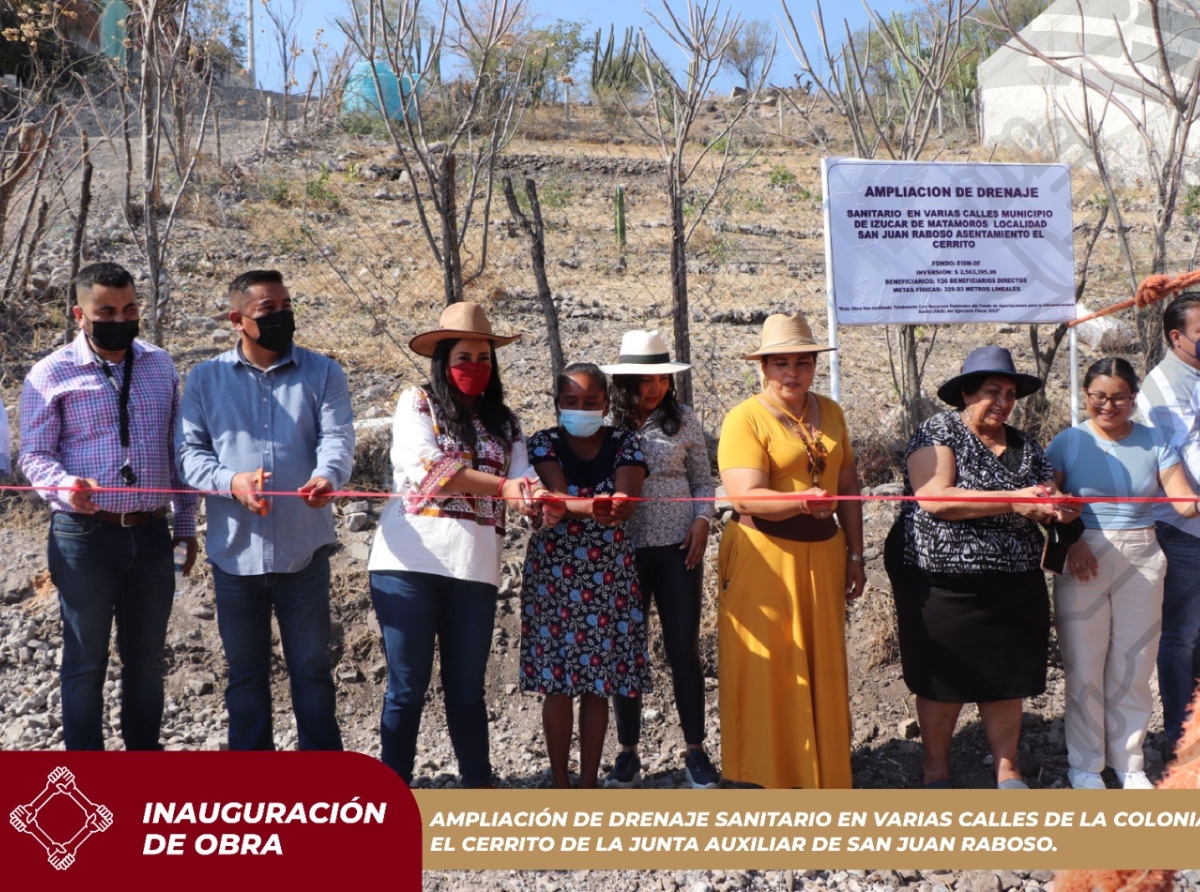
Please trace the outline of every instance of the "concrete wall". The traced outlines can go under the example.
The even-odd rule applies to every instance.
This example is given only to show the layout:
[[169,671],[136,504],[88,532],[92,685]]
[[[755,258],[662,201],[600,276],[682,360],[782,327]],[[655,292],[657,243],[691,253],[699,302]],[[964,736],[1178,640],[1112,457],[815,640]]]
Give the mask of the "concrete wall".
[[[1027,41],[1073,71],[1080,71],[1099,88],[1093,92],[1089,85],[1088,96],[1094,117],[1104,116],[1101,131],[1107,166],[1122,180],[1130,181],[1144,175],[1147,162],[1143,140],[1130,116],[1111,103],[1105,112],[1106,94],[1111,88],[1114,101],[1123,103],[1160,144],[1169,123],[1163,106],[1142,101],[1137,70],[1150,77],[1163,77],[1148,4],[1142,0],[1058,0],[1021,33]],[[979,66],[984,144],[1012,145],[1035,159],[1070,161],[1074,164],[1091,164],[1090,155],[1077,136],[1083,132],[1083,90],[1077,80],[1028,55],[1013,39]],[[1194,76],[1200,64],[1200,2],[1169,1],[1160,5],[1160,16],[1167,39],[1166,56],[1176,75]],[[1189,151],[1193,165],[1200,145],[1200,126],[1195,127]]]

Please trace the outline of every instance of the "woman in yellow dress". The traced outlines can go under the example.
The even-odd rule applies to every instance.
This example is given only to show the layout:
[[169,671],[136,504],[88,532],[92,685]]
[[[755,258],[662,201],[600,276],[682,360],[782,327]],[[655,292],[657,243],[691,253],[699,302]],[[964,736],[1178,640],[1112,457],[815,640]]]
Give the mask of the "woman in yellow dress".
[[846,602],[861,595],[865,583],[861,502],[832,500],[830,496],[859,493],[856,463],[840,405],[810,391],[816,373],[816,354],[831,349],[815,343],[805,317],[776,314],[764,322],[760,348],[744,357],[761,362],[763,390],[732,409],[724,419],[719,448],[720,475],[735,512],[721,540],[719,556],[719,691],[723,772],[728,779],[770,788],[849,788],[851,734],[845,637]]

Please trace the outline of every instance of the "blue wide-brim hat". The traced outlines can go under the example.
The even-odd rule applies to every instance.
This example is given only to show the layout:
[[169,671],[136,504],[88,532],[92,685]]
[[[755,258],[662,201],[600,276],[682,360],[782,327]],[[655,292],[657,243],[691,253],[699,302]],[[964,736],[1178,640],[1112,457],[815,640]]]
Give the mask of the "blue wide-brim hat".
[[1010,351],[995,344],[974,349],[964,360],[960,374],[944,382],[937,390],[938,397],[944,402],[960,410],[966,407],[961,390],[965,384],[991,376],[1001,376],[1010,378],[1016,383],[1018,399],[1031,395],[1043,387],[1043,381],[1036,376],[1017,372]]

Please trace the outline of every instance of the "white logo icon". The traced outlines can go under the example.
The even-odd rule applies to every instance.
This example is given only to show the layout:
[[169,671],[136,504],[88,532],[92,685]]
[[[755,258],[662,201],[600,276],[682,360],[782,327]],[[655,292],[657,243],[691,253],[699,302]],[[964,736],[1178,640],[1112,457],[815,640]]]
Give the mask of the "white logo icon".
[[[111,811],[104,806],[94,804],[76,788],[74,773],[64,767],[58,767],[48,775],[45,788],[36,798],[26,805],[18,805],[10,814],[10,824],[19,831],[33,836],[46,849],[48,861],[58,870],[66,870],[74,863],[77,850],[94,833],[104,832],[111,826],[113,818]],[[84,814],[83,823],[72,837],[64,841],[54,840],[38,823],[39,812],[56,797],[61,795],[69,798]]]

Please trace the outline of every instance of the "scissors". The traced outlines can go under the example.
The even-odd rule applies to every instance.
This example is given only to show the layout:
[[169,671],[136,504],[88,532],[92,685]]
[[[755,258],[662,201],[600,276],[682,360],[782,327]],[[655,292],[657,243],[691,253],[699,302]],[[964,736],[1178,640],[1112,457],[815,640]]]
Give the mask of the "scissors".
[[[255,473],[254,483],[256,492],[262,493],[265,480],[265,474],[264,470],[261,466]],[[259,501],[260,507],[256,513],[264,517],[269,513],[270,507],[269,501],[260,497]]]
[[[531,482],[527,477],[523,477],[520,482],[519,487],[522,500],[526,508],[531,510],[534,506],[533,488]],[[530,525],[533,530],[537,530],[541,528],[543,524],[543,518],[540,512],[529,516]]]

